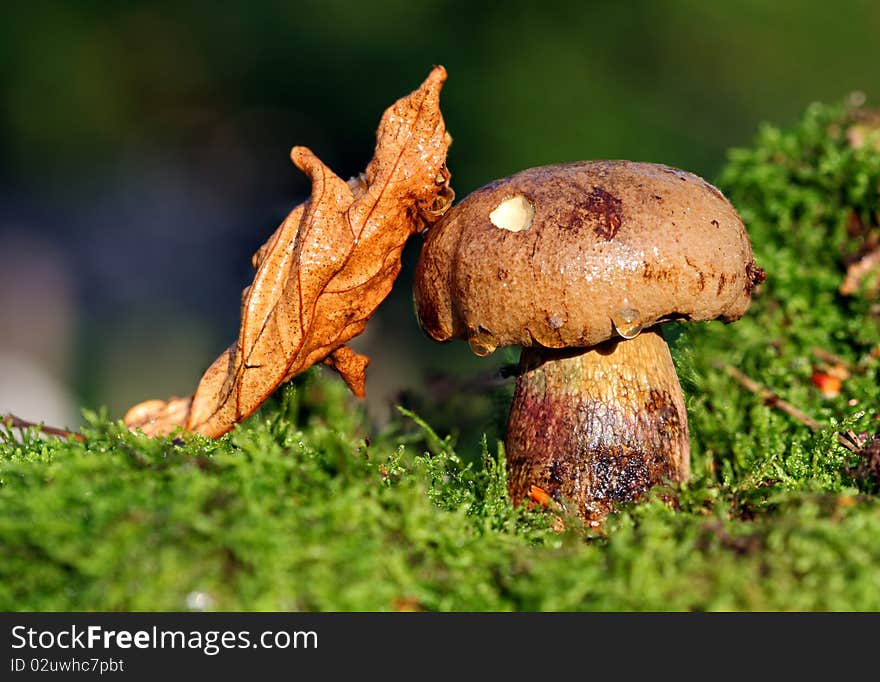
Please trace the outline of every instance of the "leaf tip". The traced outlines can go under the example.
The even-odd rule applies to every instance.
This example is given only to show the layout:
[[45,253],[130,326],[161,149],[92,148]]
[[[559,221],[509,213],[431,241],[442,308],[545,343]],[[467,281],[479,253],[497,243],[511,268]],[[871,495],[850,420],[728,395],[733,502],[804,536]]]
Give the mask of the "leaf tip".
[[315,154],[306,146],[298,145],[292,148],[290,154],[291,161],[300,169],[304,171],[304,165],[308,165],[310,161],[316,158]]
[[442,86],[446,80],[448,75],[444,66],[440,65],[435,65],[429,74],[424,83],[438,86]]
[[350,347],[342,345],[325,358],[324,364],[333,368],[338,372],[354,395],[362,400],[366,394],[366,378],[365,371],[369,361],[368,357],[355,352]]

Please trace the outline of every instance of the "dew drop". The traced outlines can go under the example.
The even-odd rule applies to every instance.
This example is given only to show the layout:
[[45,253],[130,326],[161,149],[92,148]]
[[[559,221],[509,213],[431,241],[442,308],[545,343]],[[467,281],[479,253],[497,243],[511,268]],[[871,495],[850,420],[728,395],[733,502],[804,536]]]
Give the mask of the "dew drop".
[[479,357],[484,357],[489,355],[494,352],[496,348],[495,346],[476,337],[473,337],[468,339],[469,346],[472,352]]
[[632,339],[639,335],[643,328],[644,324],[641,318],[639,311],[625,304],[612,318],[612,322],[617,333],[625,339]]

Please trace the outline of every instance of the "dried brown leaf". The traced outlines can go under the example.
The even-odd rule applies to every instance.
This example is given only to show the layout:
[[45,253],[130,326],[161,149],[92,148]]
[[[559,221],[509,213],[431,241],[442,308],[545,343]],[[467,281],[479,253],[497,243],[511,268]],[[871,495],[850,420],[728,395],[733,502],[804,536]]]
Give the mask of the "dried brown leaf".
[[126,424],[155,436],[179,427],[217,438],[254,412],[276,387],[319,361],[337,370],[356,396],[363,397],[367,359],[344,345],[363,331],[370,316],[389,292],[401,268],[400,257],[406,239],[439,218],[453,201],[445,162],[449,139],[439,107],[439,94],[446,77],[444,68],[436,66],[419,89],[393,104],[381,118],[374,155],[364,174],[347,182],[339,178],[306,147],[295,147],[291,153],[292,162],[312,179],[312,198],[296,207],[252,259],[257,270],[252,284],[243,293],[239,339],[207,369],[191,399],[173,399],[167,403],[151,401],[134,406],[125,417]]

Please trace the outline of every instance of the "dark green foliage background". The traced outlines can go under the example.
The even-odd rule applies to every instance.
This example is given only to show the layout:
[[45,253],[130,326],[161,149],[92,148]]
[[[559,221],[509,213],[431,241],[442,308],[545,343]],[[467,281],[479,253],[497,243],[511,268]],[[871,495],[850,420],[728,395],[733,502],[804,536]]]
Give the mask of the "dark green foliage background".
[[[561,534],[549,529],[553,514],[512,508],[506,496],[503,454],[494,442],[483,439],[482,461],[462,462],[451,439],[440,437],[416,415],[404,412],[376,434],[340,381],[315,369],[285,388],[253,418],[219,441],[142,438],[101,416],[89,414],[85,443],[7,434],[0,444],[0,610],[183,610],[189,608],[261,610],[388,610],[406,607],[430,610],[880,610],[880,510],[876,482],[854,474],[857,457],[837,443],[836,433],[849,429],[872,436],[877,431],[878,361],[868,354],[879,342],[877,301],[865,293],[846,299],[837,294],[845,257],[857,251],[865,235],[848,232],[856,217],[864,232],[877,229],[880,156],[870,145],[852,150],[844,137],[851,113],[849,107],[812,105],[792,130],[763,127],[752,147],[732,151],[718,183],[743,214],[759,263],[769,273],[746,317],[732,325],[709,323],[677,328],[669,334],[687,398],[693,445],[693,478],[687,485],[620,512],[599,529],[583,529],[571,518]],[[717,364],[733,365],[818,419],[826,428],[814,432],[740,387]],[[854,368],[839,398],[825,399],[810,382],[816,346],[845,358]],[[484,428],[499,433],[504,411]]]
[[[762,119],[790,126],[812,100],[834,102],[855,90],[864,91],[874,106],[880,94],[880,3],[873,0],[628,0],[624,3],[593,0],[474,2],[470,0],[272,0],[214,3],[160,0],[32,0],[6,4],[0,35],[0,235],[2,272],[33,250],[64,274],[60,292],[33,264],[16,277],[11,313],[0,324],[0,358],[8,347],[43,364],[73,393],[73,414],[49,421],[76,427],[79,406],[107,406],[113,419],[144,398],[189,394],[210,361],[229,345],[238,328],[240,292],[252,279],[250,256],[308,191],[308,181],[288,159],[292,145],[307,145],[344,179],[362,171],[372,151],[377,120],[386,106],[418,85],[433,64],[443,64],[450,74],[441,105],[453,142],[448,160],[459,198],[496,178],[537,165],[589,159],[625,159],[669,164],[709,178],[718,177],[726,149],[747,143]],[[405,251],[398,285],[356,343],[372,358],[367,395],[370,418],[387,420],[401,390],[423,395],[427,372],[465,377],[494,369],[505,357],[475,358],[465,344],[434,344],[414,324],[410,286],[419,243],[415,238]],[[440,430],[460,432],[459,446],[471,457],[496,405],[460,401],[452,391],[446,416],[414,394],[408,403]],[[49,418],[45,412],[0,404],[27,419]]]

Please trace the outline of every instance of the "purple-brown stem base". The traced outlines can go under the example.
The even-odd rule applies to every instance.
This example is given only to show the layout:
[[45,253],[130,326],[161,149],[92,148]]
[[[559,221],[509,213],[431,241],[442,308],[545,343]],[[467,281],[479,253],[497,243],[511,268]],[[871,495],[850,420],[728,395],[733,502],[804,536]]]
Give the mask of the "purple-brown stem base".
[[689,445],[687,420],[683,396],[669,350],[659,330],[651,329],[630,340],[611,341],[593,349],[558,350],[539,347],[524,348],[507,428],[506,445],[509,489],[514,505],[523,501],[535,485],[589,524],[596,525],[619,504],[634,501],[658,482],[681,482],[689,476]]

